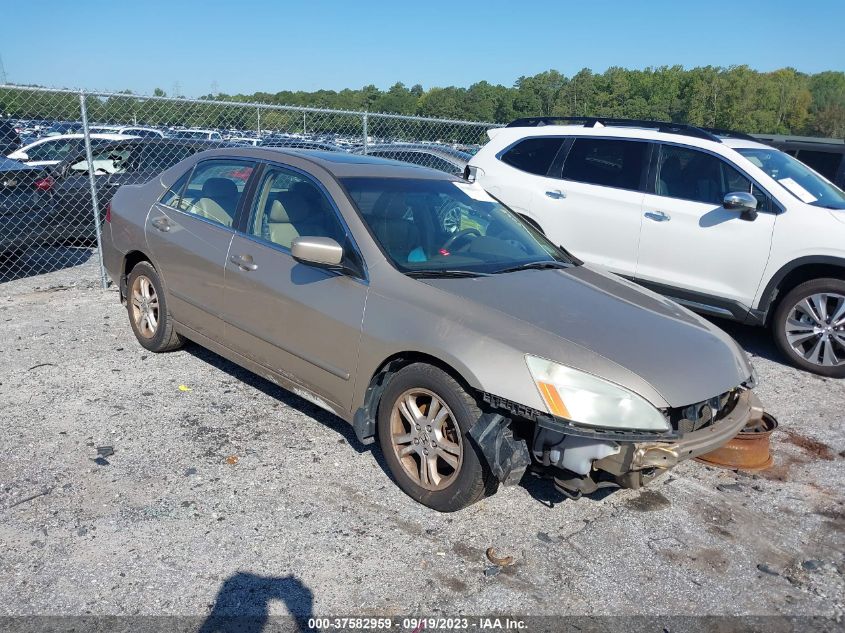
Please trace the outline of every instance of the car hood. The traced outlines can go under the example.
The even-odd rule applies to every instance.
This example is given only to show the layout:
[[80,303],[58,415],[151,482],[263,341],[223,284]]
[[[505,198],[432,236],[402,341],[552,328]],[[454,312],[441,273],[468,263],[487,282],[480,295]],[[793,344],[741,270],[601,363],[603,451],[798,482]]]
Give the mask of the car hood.
[[[671,406],[684,406],[704,400],[725,392],[748,380],[753,370],[745,354],[731,337],[717,327],[674,302],[616,276],[584,266],[565,269],[529,270],[475,278],[425,279],[424,283],[519,321],[514,330],[525,331],[524,324],[533,326],[534,336],[520,338],[521,350],[603,377],[644,395],[641,381],[645,381]],[[572,344],[582,349],[570,355]]]

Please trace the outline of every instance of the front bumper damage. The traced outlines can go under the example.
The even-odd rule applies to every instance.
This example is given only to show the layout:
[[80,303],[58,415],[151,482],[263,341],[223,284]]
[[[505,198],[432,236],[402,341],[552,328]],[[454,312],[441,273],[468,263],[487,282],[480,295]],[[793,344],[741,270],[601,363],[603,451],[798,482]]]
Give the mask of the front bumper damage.
[[734,437],[747,425],[762,420],[763,408],[757,396],[748,389],[740,393],[732,410],[713,424],[699,430],[682,435],[679,439],[669,442],[647,441],[622,444],[618,453],[593,462],[593,468],[619,476],[623,476],[632,472],[654,469],[666,470],[673,467],[682,461],[694,458],[718,448]]
[[[677,429],[663,434],[589,430],[543,414],[534,416],[535,430],[532,439],[525,437],[531,450],[522,442],[517,442],[507,427],[509,420],[500,416],[482,418],[471,432],[500,481],[511,483],[517,482],[531,460],[535,467],[551,473],[557,488],[568,495],[588,494],[604,486],[638,488],[681,462],[715,450],[733,438],[747,425],[759,422],[763,415],[763,408],[758,398],[750,389],[739,388],[729,407],[708,424],[694,431],[682,432]],[[488,395],[485,399],[489,404],[505,409],[509,403]],[[514,418],[531,418],[522,411],[510,410]]]

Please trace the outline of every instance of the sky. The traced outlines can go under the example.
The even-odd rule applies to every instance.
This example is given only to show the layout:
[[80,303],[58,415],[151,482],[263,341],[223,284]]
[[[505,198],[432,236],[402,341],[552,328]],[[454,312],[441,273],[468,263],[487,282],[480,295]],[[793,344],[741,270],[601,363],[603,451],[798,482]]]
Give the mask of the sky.
[[845,0],[705,0],[549,1],[459,0],[392,1],[178,0],[42,0],[37,3],[0,0],[4,25],[0,53],[8,82],[149,94],[157,87],[191,97],[219,91],[228,94],[298,90],[358,88],[371,83],[384,90],[399,80],[409,86],[468,86],[480,80],[511,86],[519,76],[555,69],[569,76],[586,67],[601,73],[610,66],[633,68],[678,64],[685,67],[747,65],[762,72],[790,66],[802,71],[845,70]]

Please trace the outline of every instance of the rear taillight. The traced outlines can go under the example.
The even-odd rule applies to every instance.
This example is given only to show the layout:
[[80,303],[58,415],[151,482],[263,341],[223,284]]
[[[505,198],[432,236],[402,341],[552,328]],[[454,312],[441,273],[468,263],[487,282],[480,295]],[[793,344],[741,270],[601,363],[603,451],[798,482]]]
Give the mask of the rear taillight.
[[105,222],[110,224],[111,220],[111,203],[109,202],[106,206],[105,217]]
[[53,186],[55,182],[51,176],[46,176],[46,177],[39,179],[35,181],[35,188],[41,191],[49,191]]

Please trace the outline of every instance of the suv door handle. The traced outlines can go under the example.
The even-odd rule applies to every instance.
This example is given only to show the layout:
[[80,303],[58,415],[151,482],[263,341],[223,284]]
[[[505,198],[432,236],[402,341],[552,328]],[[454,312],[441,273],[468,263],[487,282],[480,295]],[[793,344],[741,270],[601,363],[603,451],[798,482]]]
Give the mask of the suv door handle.
[[550,191],[546,191],[545,194],[548,197],[554,199],[562,199],[566,197],[566,195],[563,191],[559,190],[554,190]]
[[649,211],[644,214],[646,218],[659,222],[668,221],[671,219],[671,216],[661,211]]
[[169,232],[171,228],[169,221],[166,217],[159,217],[151,220],[150,223],[154,228],[162,232]]
[[233,263],[240,267],[242,270],[249,271],[253,271],[257,270],[258,266],[253,261],[252,257],[248,255],[233,255],[228,259]]

